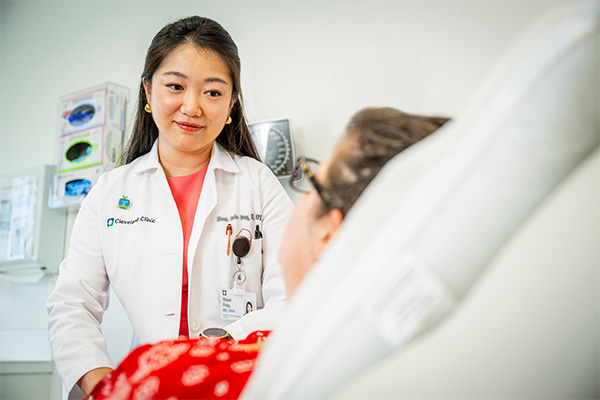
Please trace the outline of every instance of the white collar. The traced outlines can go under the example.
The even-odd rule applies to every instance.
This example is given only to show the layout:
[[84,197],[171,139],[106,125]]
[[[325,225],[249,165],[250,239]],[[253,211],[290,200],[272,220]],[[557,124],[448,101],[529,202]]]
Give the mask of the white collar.
[[[215,140],[211,152],[211,159],[208,168],[210,170],[220,169],[226,172],[235,173],[239,173],[240,170],[235,160],[238,156],[232,154],[226,150],[219,144]],[[154,143],[150,152],[140,157],[138,163],[134,167],[134,172],[144,172],[149,170],[162,168],[158,158],[158,138]]]

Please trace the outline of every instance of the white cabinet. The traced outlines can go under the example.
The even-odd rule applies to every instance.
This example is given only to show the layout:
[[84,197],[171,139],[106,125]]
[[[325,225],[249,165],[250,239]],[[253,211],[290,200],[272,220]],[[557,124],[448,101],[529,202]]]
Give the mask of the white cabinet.
[[48,199],[50,187],[56,167],[45,165],[35,167],[10,173],[2,174],[0,178],[0,272],[30,268],[40,268],[48,272],[56,273],[63,257],[66,222],[66,209],[52,209],[48,207]]

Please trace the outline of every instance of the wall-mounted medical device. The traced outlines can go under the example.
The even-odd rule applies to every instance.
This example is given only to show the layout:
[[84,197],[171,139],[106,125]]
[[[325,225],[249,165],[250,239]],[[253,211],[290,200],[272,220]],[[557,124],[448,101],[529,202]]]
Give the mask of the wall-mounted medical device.
[[295,160],[295,156],[294,143],[290,119],[273,119],[249,124],[249,129],[262,161],[271,168],[277,177],[282,178],[291,176],[293,172]]
[[107,81],[107,83],[62,97],[59,102],[58,131],[56,158],[57,172],[54,179],[50,203],[50,207],[61,207],[79,204],[103,172],[117,166],[120,158],[124,140],[126,106],[129,93],[127,88]]

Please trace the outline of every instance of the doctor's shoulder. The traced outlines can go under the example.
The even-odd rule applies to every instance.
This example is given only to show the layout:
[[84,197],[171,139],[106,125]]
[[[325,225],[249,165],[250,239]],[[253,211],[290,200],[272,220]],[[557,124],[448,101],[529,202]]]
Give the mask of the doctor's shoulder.
[[136,160],[129,164],[123,165],[111,170],[102,173],[82,203],[82,207],[88,203],[99,205],[105,202],[108,195],[113,197],[113,191],[122,192],[121,188],[126,187],[134,175],[134,166],[138,160]]
[[278,209],[284,210],[286,213],[290,213],[293,208],[293,202],[283,187],[282,183],[268,166],[261,162],[250,157],[236,156],[234,159],[238,165],[240,172],[250,180],[249,185],[258,191],[263,203],[279,203]]
[[243,174],[256,181],[257,184],[273,184],[277,183],[280,187],[279,181],[275,175],[269,167],[263,163],[251,157],[235,155],[234,159]]
[[289,197],[285,191],[280,181],[269,167],[265,164],[253,158],[244,156],[235,156],[234,159],[239,168],[241,173],[249,182],[252,187],[259,189],[262,194],[263,192],[265,198],[277,197],[282,196],[289,200]]
[[93,186],[105,190],[126,185],[128,180],[135,176],[135,167],[139,159],[129,164],[123,165],[109,171],[104,172],[100,177],[97,183]]

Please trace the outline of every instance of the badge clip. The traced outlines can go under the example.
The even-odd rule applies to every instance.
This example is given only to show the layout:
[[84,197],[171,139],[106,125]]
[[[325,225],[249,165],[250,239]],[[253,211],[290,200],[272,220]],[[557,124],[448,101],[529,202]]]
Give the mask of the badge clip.
[[247,229],[243,228],[236,236],[233,242],[232,250],[237,259],[238,266],[240,264],[243,257],[247,256],[250,251],[251,246],[252,242],[252,236],[251,232]]

